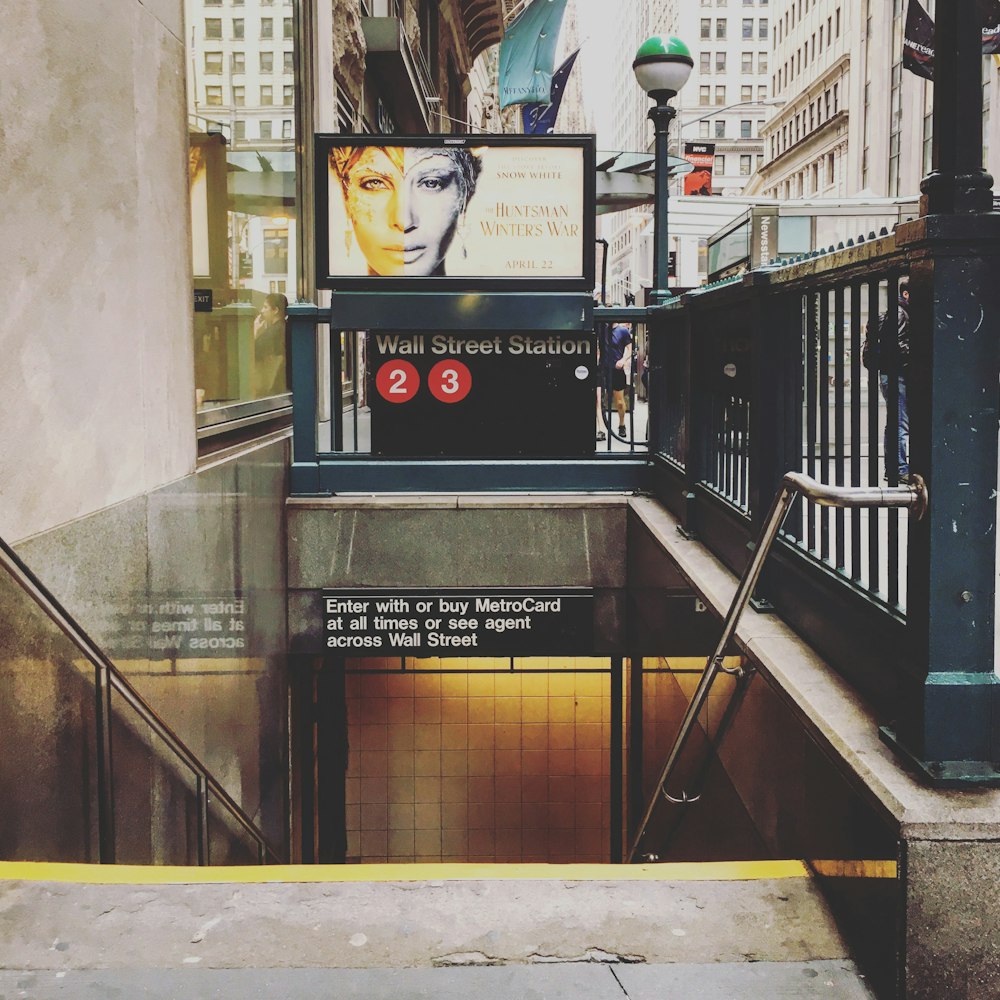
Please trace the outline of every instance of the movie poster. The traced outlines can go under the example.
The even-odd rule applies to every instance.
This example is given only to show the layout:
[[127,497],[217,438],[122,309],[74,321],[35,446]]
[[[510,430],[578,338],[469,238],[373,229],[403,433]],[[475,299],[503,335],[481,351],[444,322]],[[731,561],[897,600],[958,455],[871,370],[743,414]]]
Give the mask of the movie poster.
[[327,152],[327,273],[331,285],[339,278],[580,279],[587,277],[586,258],[591,248],[585,218],[587,158],[585,145],[465,145],[371,144],[336,135]]

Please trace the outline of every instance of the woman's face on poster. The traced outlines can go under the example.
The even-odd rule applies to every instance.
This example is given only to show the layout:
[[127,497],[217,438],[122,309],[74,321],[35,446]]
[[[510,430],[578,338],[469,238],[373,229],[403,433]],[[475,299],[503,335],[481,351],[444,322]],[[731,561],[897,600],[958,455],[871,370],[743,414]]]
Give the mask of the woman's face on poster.
[[440,273],[464,206],[464,193],[459,170],[451,156],[432,150],[405,150],[402,170],[380,147],[368,147],[351,169],[346,188],[346,208],[358,243],[373,273],[380,275],[425,276]]

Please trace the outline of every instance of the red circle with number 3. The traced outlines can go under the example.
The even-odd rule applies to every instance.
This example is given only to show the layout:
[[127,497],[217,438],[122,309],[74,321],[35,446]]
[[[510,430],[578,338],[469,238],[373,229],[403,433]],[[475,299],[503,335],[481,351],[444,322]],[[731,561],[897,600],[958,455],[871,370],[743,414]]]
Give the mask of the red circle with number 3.
[[433,396],[440,401],[447,403],[455,403],[464,399],[470,391],[472,386],[472,377],[468,367],[462,362],[448,359],[441,361],[433,366],[428,376],[428,386]]
[[411,362],[398,360],[385,363],[378,370],[376,377],[376,387],[380,395],[390,403],[404,403],[412,399],[419,389],[420,377],[415,367]]

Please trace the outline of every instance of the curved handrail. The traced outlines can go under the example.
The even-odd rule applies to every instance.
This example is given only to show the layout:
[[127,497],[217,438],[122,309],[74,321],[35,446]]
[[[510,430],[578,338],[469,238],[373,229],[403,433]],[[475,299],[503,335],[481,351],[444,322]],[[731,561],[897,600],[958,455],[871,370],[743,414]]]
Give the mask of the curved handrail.
[[751,560],[743,574],[726,617],[721,636],[682,719],[676,738],[632,843],[627,860],[632,863],[646,830],[660,794],[675,804],[687,804],[698,800],[684,793],[678,798],[667,793],[666,785],[678,761],[716,677],[720,671],[743,677],[743,668],[729,669],[722,666],[725,650],[735,632],[740,618],[753,592],[772,544],[795,497],[801,495],[811,502],[824,506],[845,507],[909,507],[919,519],[927,509],[928,495],[923,477],[913,475],[909,484],[896,487],[843,487],[824,484],[802,473],[789,472],[783,478],[764,523]]
[[[282,860],[253,822],[194,753],[158,715],[81,626],[4,540],[0,537],[0,564],[33,601],[57,626],[95,668],[99,698],[98,725],[108,726],[109,693],[112,687],[195,776],[199,800],[199,864],[208,864],[207,798],[210,792],[258,846],[258,858],[261,864],[269,857],[279,864]],[[98,757],[99,799],[101,813],[101,863],[114,863],[113,830],[107,829],[114,817],[106,815],[111,800],[108,752],[105,748]],[[98,735],[99,748],[106,742]]]

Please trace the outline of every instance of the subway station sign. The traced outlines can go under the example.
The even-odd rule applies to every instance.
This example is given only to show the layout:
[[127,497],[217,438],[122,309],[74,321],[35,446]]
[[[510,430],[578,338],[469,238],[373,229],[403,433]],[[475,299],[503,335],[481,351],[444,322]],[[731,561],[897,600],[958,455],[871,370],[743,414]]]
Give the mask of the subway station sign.
[[591,332],[469,332],[369,333],[368,358],[374,374],[371,402],[371,453],[389,457],[443,456],[450,457],[504,457],[583,456],[594,452],[596,346]]
[[449,657],[571,654],[590,651],[593,646],[593,591],[581,588],[539,589],[482,590],[326,590],[322,593],[325,645],[328,652],[349,655]]

